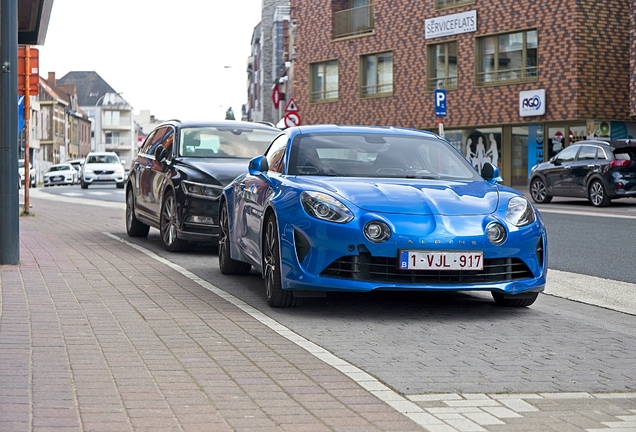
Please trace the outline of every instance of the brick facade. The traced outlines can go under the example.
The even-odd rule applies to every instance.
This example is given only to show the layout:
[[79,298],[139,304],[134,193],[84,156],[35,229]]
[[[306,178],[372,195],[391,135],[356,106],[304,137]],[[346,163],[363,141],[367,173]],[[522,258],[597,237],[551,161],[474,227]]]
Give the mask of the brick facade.
[[[435,10],[433,0],[415,2],[411,0],[374,1],[375,32],[371,34],[336,40],[332,37],[333,11],[342,8],[341,0],[292,0],[292,20],[296,20],[294,76],[294,96],[305,124],[322,123],[395,125],[423,129],[436,129],[437,121],[434,112],[433,93],[426,91],[426,52],[428,44],[454,40],[458,41],[458,90],[448,90],[448,116],[443,120],[447,128],[471,127],[477,125],[504,125],[557,122],[567,120],[599,120],[631,122],[636,114],[636,44],[632,41],[636,40],[635,21],[636,6],[628,0],[613,0],[601,2],[590,0],[506,0],[498,2],[477,2],[459,7]],[[534,82],[475,87],[475,38],[480,36],[535,28],[538,32],[538,80]],[[393,96],[361,100],[358,92],[360,55],[387,50],[393,51]],[[337,58],[339,65],[339,94],[336,103],[309,103],[309,63]],[[473,10],[477,11],[477,32],[425,40],[425,19]],[[547,102],[545,115],[538,117],[519,117],[519,91],[545,88]]]

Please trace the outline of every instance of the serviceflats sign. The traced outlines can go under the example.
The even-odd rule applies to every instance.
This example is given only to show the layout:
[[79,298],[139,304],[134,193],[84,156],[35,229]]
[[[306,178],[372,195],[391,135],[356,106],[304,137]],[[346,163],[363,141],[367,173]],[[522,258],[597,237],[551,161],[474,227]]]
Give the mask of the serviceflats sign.
[[473,32],[477,31],[477,14],[475,10],[467,12],[427,19],[425,21],[425,39],[430,39],[445,36]]
[[540,90],[521,91],[519,94],[519,116],[539,116],[545,114],[545,89],[538,89]]

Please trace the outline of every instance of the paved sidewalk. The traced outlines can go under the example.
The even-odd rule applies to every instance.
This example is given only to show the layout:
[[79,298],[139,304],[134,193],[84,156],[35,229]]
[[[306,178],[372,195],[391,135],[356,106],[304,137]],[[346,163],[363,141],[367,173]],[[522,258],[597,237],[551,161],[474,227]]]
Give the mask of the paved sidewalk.
[[32,216],[20,217],[21,265],[0,267],[0,431],[58,430],[71,431],[227,431],[320,431],[423,430],[420,426],[340,372],[174,269],[103,233],[123,231],[124,211],[89,205],[78,205],[32,198]]

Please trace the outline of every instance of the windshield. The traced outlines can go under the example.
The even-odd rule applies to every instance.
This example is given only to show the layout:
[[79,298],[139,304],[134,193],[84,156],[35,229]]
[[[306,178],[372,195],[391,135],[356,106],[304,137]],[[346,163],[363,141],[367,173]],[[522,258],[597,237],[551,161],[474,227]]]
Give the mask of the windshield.
[[53,165],[55,166],[51,166],[48,170],[48,172],[63,171],[70,170],[69,166],[67,165]]
[[24,168],[24,160],[19,160],[18,163],[18,168]]
[[249,159],[264,153],[271,142],[278,136],[280,132],[267,130],[246,128],[236,128],[194,127],[192,128],[182,128],[180,136],[179,151],[179,156],[201,158],[242,158]]
[[114,164],[119,163],[119,161],[117,157],[113,155],[90,155],[89,157],[88,155],[87,163],[105,163]]
[[450,144],[435,138],[392,135],[364,134],[307,134],[295,139],[290,158],[289,175],[330,175],[352,177],[361,177],[453,179],[474,179],[479,178],[478,174]]

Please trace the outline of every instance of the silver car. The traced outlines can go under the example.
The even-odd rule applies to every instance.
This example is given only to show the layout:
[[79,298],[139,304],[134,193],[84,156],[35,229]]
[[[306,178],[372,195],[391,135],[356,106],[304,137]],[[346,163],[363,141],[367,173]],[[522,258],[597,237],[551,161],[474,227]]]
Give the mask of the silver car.
[[126,176],[124,167],[117,154],[113,152],[90,152],[86,158],[82,170],[80,181],[82,189],[87,189],[89,185],[93,184],[108,183],[115,183],[118,188],[124,188]]
[[53,165],[44,173],[43,179],[45,187],[56,185],[72,185],[78,183],[78,174],[74,167],[69,163]]

